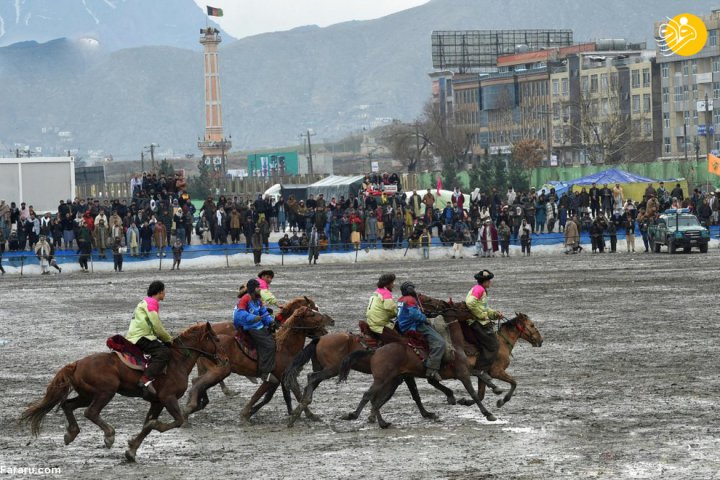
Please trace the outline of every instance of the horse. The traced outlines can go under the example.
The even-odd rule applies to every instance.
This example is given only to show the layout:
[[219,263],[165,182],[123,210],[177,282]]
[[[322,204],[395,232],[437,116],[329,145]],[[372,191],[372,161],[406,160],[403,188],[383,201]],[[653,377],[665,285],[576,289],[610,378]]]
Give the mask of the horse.
[[[506,321],[501,324],[497,333],[499,346],[497,357],[487,372],[491,377],[506,382],[512,386],[505,396],[497,401],[497,407],[499,408],[510,401],[518,384],[513,377],[506,372],[512,356],[512,351],[519,338],[522,338],[534,347],[541,347],[543,342],[543,338],[534,323],[525,314],[516,312],[516,316],[512,319]],[[478,383],[478,397],[482,400],[484,399],[486,384],[479,380]],[[468,399],[460,399],[457,403],[468,406],[474,403]]]
[[[305,296],[294,299],[286,303],[276,317],[277,320],[283,321],[291,316],[294,311],[301,306],[306,306],[314,310],[318,309],[316,303],[311,299]],[[235,335],[235,327],[232,321],[212,324],[214,331],[219,335]],[[199,376],[203,375],[210,364],[204,359],[200,358],[197,365],[198,376],[193,379],[193,385]],[[234,397],[237,393],[230,390],[222,380],[219,384],[223,393],[229,397]],[[283,385],[283,394],[289,409],[291,408],[289,394]],[[209,399],[206,392],[200,400],[203,409],[209,403]],[[256,376],[246,377],[252,382],[257,384]]]
[[[381,428],[388,428],[391,424],[383,419],[380,413],[380,409],[392,396],[403,379],[409,376],[419,377],[424,375],[425,368],[421,360],[412,348],[400,343],[386,345],[377,350],[370,360],[371,371],[373,376],[373,384],[365,393],[356,410],[344,416],[343,419],[352,420],[357,419],[368,401],[372,403],[372,412]],[[466,356],[464,345],[464,339],[461,327],[458,321],[446,319],[455,351],[455,357],[452,363],[444,365],[440,372],[443,379],[451,378],[460,380],[474,402],[488,421],[496,421],[496,417],[484,407],[478,393],[473,389],[470,370],[474,366],[475,358]],[[362,356],[360,351],[347,356],[342,363],[338,381],[345,381],[354,362]],[[467,311],[467,305],[462,302],[455,306]]]
[[[313,394],[321,382],[334,377],[338,375],[343,359],[354,352],[361,352],[352,366],[353,370],[370,375],[370,356],[374,352],[366,347],[362,335],[343,332],[339,332],[326,335],[308,345],[295,359],[285,374],[284,382],[288,388],[298,389],[297,377],[305,364],[312,359],[313,364],[323,368],[308,375],[308,379],[300,405],[292,412],[287,427],[292,427],[301,414],[303,408],[308,407],[312,401]],[[418,297],[423,307],[423,311],[431,315],[442,314],[448,318],[453,319],[457,317],[457,308],[449,303],[420,294]],[[406,377],[405,382],[423,418],[436,419],[437,415],[426,410],[422,403],[414,377]],[[446,395],[448,404],[455,405],[456,401],[453,391],[434,380],[428,379],[428,383]]]
[[[60,369],[48,386],[44,398],[33,403],[22,413],[20,420],[28,423],[34,436],[39,435],[44,417],[56,406],[62,408],[68,422],[64,440],[66,445],[72,443],[81,430],[73,413],[76,408],[88,407],[83,414],[104,432],[104,446],[111,449],[115,439],[115,429],[100,417],[100,413],[117,393],[130,397],[143,397],[143,390],[137,385],[143,372],[126,367],[115,352],[92,354],[67,365]],[[192,326],[173,339],[170,349],[171,355],[165,372],[153,382],[158,395],[153,398],[142,429],[138,435],[129,441],[125,456],[130,461],[135,461],[137,450],[147,435],[153,430],[162,432],[182,426],[184,419],[178,402],[188,387],[188,377],[200,354],[221,364],[229,360],[209,322]],[[158,418],[164,407],[175,421],[168,423],[159,422]],[[78,396],[68,399],[68,395],[74,389]]]
[[[303,348],[307,336],[322,335],[326,333],[325,327],[334,326],[334,320],[330,317],[308,307],[301,306],[280,326],[276,336],[276,363],[273,375],[278,379],[282,378],[284,372],[291,363],[293,359]],[[234,337],[229,335],[218,335],[219,343],[228,352],[229,364],[210,367],[199,377],[194,382],[187,403],[183,409],[183,414],[187,415],[201,409],[200,400],[207,389],[215,385],[232,373],[248,376],[257,376],[257,362],[245,354],[239,347]],[[246,421],[271,399],[279,385],[268,381],[262,384],[244,407],[241,413],[241,420]],[[292,389],[298,400],[302,397],[299,389]],[[306,415],[313,419],[317,418],[306,408]],[[255,404],[264,394],[265,397],[261,403]],[[292,410],[288,406],[288,414]]]

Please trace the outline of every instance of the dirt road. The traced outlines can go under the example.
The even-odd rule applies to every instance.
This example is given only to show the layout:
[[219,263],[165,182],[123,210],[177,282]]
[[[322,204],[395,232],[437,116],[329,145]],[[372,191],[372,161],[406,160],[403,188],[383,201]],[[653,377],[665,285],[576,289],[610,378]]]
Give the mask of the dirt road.
[[[301,419],[291,431],[285,427],[286,416],[281,398],[276,398],[246,426],[239,422],[239,412],[255,386],[237,376],[228,382],[240,395],[228,399],[217,389],[210,392],[211,405],[191,418],[190,427],[150,435],[139,451],[137,465],[124,461],[125,441],[138,432],[148,407],[144,401],[116,397],[104,411],[104,418],[118,430],[113,449],[104,449],[100,430],[77,413],[82,431],[73,445],[63,446],[64,419],[61,413],[48,414],[41,437],[34,439],[15,422],[28,402],[42,396],[48,382],[60,367],[91,352],[102,351],[108,335],[125,332],[133,309],[156,273],[140,273],[11,277],[0,279],[0,392],[0,467],[60,467],[55,478],[216,478],[232,476],[263,478],[409,478],[488,479],[535,478],[720,478],[719,335],[716,289],[720,257],[715,249],[706,255],[603,254],[551,255],[524,258],[441,261],[396,264],[399,281],[413,279],[421,293],[463,300],[478,269],[487,267],[497,275],[490,303],[504,312],[522,311],[532,317],[545,339],[541,349],[518,343],[510,370],[520,384],[512,401],[498,410],[490,393],[485,403],[500,419],[492,424],[483,420],[477,408],[445,405],[443,396],[420,380],[421,393],[427,408],[440,414],[440,422],[422,420],[403,386],[382,411],[394,427],[384,431],[362,420],[347,423],[338,417],[354,408],[371,379],[353,372],[347,384],[323,383],[317,391],[311,408],[324,419],[318,424]],[[276,268],[275,292],[281,299],[308,294],[336,321],[336,330],[355,330],[380,271],[392,270],[393,264],[371,264]],[[229,320],[237,286],[254,272],[217,269],[161,273],[168,287],[161,317],[173,333],[196,321]],[[463,397],[459,382],[447,381]]]

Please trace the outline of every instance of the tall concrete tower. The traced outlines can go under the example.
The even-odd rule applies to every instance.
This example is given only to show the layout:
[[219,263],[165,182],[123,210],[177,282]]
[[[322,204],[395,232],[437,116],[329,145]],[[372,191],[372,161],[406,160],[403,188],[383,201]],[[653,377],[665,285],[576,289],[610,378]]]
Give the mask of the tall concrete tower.
[[224,137],[223,129],[219,71],[218,66],[218,45],[222,41],[218,30],[212,27],[201,29],[200,43],[204,46],[204,77],[205,99],[205,133],[203,139],[198,142],[198,146],[203,154],[203,158],[214,170],[225,172],[227,168],[226,161],[226,155],[232,146],[231,141]]

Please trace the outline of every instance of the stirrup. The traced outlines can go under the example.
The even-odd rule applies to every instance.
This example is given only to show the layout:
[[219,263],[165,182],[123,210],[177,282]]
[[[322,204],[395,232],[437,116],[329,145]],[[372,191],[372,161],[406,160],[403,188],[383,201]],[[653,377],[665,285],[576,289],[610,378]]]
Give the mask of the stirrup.
[[491,388],[494,394],[499,395],[503,393],[503,390],[500,388],[493,382],[491,377],[485,371],[477,370],[473,370],[471,373],[476,376],[484,383]]

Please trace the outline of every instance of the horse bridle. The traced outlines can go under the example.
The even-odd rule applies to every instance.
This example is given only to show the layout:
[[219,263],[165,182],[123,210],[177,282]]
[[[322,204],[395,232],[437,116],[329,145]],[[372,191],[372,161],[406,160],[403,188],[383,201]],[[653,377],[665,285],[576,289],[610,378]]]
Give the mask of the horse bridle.
[[[210,337],[216,349],[215,353],[211,353],[197,348],[184,345],[181,338],[177,336],[178,347],[184,350],[188,350],[195,351],[219,365],[224,366],[229,363],[229,359],[222,359],[218,353],[221,347],[220,348],[219,342],[213,333]],[[189,353],[186,354],[189,356]]]

